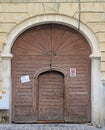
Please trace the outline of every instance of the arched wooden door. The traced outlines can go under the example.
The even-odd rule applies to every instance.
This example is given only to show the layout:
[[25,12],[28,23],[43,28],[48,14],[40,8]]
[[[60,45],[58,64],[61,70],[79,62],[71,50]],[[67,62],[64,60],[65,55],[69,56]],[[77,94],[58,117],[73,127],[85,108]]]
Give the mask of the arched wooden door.
[[[34,77],[37,72],[45,68],[50,71],[54,68],[59,68],[65,71],[68,74],[64,78],[64,86],[65,98],[64,102],[65,106],[64,112],[58,120],[61,118],[62,121],[64,114],[64,121],[67,122],[79,123],[84,122],[90,122],[91,120],[91,83],[91,62],[89,58],[91,51],[90,47],[88,43],[82,35],[77,31],[71,28],[62,25],[54,24],[47,24],[45,25],[40,25],[29,29],[22,33],[16,40],[12,48],[13,59],[12,60],[12,106],[13,104],[12,111],[12,118],[13,122],[23,122],[27,123],[31,122],[38,122],[38,120],[48,120],[45,118],[51,118],[51,117],[46,116],[47,113],[44,114],[40,109],[42,109],[40,105],[40,98],[43,99],[40,96],[40,88],[39,91],[39,98],[38,97],[37,89],[38,85],[38,78]],[[52,120],[54,120],[54,113],[52,110]],[[39,78],[39,82],[41,77],[45,76],[40,74]],[[72,74],[72,70],[74,70],[74,74]],[[52,82],[52,89],[54,87]],[[37,101],[39,99],[39,106]],[[50,78],[48,75],[48,81]],[[38,86],[41,88],[41,85]],[[46,92],[48,91],[46,88]]]
[[53,122],[64,122],[64,77],[61,73],[54,71],[48,71],[50,72],[46,72],[40,75],[38,81],[39,81],[38,90],[39,90],[38,93],[38,122],[45,121],[50,122],[48,121]]

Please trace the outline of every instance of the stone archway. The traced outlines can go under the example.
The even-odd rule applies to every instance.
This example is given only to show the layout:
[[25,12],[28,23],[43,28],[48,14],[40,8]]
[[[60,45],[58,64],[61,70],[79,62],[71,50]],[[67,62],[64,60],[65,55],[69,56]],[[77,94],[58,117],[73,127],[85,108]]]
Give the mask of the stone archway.
[[[25,31],[26,29],[39,24],[48,23],[52,23],[50,22],[56,23],[56,22],[67,26],[75,28],[77,31],[78,27],[78,21],[74,19],[67,16],[59,15],[39,15],[41,16],[37,16],[25,21],[24,22],[19,24],[16,28],[14,28],[8,36],[7,43],[1,55],[2,56],[3,64],[3,69],[2,67],[3,73],[3,86],[9,93],[11,89],[11,59],[12,57],[11,52],[11,48],[15,40],[20,34],[21,33]],[[102,90],[101,92],[99,88],[100,84],[100,77],[99,79],[100,71],[100,53],[98,43],[94,35],[88,27],[86,27],[82,22],[81,25],[80,31],[87,40],[90,45],[92,53],[90,56],[91,60],[92,58],[92,64],[91,79],[92,81],[91,86],[92,94],[91,92],[92,98],[94,95],[94,100],[93,98],[91,99],[92,105],[91,109],[92,113],[92,122],[95,123],[102,123],[103,119],[102,115],[102,111],[100,112],[102,105],[103,99],[101,98],[97,98],[97,95],[102,95]],[[5,74],[4,71],[6,67],[7,71]],[[11,107],[11,100],[10,102],[10,109]],[[95,114],[96,112],[97,114],[97,115]],[[84,31],[85,29],[85,33]]]

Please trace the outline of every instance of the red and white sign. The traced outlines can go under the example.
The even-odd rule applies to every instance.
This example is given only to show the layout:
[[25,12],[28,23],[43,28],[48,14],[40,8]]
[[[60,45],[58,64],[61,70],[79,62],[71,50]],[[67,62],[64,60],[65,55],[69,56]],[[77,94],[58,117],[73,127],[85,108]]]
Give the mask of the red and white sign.
[[76,68],[70,68],[70,77],[76,77]]

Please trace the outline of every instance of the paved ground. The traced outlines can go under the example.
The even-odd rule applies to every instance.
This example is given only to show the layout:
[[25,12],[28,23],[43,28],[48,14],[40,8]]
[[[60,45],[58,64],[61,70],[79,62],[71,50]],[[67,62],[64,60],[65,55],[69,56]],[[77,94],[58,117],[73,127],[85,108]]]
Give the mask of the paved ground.
[[72,124],[7,124],[9,125],[5,124],[0,124],[0,130],[105,130],[105,128],[100,128],[100,129],[93,126],[84,125]]

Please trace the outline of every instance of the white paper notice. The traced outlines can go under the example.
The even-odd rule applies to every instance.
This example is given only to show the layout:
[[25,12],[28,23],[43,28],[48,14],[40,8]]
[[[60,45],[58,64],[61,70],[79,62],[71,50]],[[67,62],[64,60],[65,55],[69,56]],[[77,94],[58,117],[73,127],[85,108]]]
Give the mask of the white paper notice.
[[1,96],[0,101],[0,109],[9,109],[9,94],[0,94],[0,98]]
[[76,68],[70,68],[70,77],[76,77]]
[[29,75],[24,75],[26,76],[22,76],[21,79],[21,83],[31,82],[30,81]]

